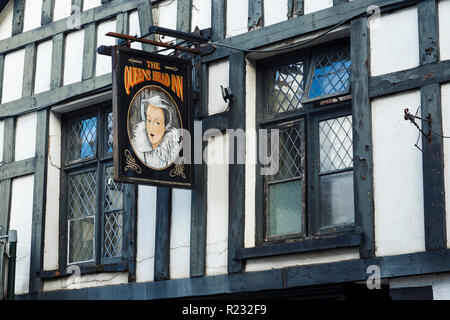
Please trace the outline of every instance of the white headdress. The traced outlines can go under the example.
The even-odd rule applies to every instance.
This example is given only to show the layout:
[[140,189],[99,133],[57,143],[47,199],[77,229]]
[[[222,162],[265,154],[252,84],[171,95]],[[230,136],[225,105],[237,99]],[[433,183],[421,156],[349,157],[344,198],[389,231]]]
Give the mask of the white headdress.
[[167,111],[169,115],[169,120],[166,126],[167,129],[170,129],[172,126],[172,111],[170,107],[168,102],[162,99],[159,95],[156,95],[148,99],[141,100],[141,117],[143,121],[146,121],[146,113],[148,105],[149,104],[150,104],[156,107],[167,110]]

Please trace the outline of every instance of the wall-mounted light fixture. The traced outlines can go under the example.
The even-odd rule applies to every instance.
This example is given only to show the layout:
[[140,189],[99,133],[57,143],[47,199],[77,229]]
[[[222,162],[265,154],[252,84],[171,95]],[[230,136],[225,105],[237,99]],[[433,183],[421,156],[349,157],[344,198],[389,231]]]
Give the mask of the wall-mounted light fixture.
[[221,88],[222,97],[225,102],[228,102],[233,100],[233,95],[230,90],[229,88],[223,87],[221,84],[220,88]]

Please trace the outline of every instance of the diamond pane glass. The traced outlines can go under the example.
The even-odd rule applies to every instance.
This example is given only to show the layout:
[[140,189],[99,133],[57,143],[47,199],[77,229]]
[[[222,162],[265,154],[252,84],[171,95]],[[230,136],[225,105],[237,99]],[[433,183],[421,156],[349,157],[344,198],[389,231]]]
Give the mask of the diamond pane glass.
[[92,171],[86,173],[75,175],[69,177],[68,214],[69,219],[77,219],[91,216],[95,215],[97,203],[96,190],[96,171]]
[[72,161],[95,156],[96,152],[96,136],[97,120],[96,116],[91,118],[85,119],[74,122],[69,126],[68,145],[68,160]]
[[[289,126],[285,126],[278,130],[278,140],[271,131],[270,142],[272,146],[272,152],[278,151],[278,172],[272,176],[268,176],[269,181],[279,181],[301,177],[303,176],[304,170],[304,166],[303,168],[305,154],[304,150],[305,148],[304,143],[305,139],[304,134],[304,120],[300,120]],[[272,159],[276,161],[276,156],[272,154]]]
[[113,177],[113,167],[109,166],[111,167],[106,167],[105,172],[105,195],[104,193],[105,199],[104,203],[105,205],[105,211],[121,210],[123,207],[123,184],[114,182]]
[[319,122],[320,162],[320,173],[344,169],[353,167],[352,131],[352,120],[350,115],[342,117]]
[[104,257],[108,258],[122,256],[122,246],[123,224],[123,212],[113,212],[111,213],[105,213],[104,230]]
[[113,151],[113,116],[112,112],[109,112],[107,116],[107,133],[106,135],[107,139],[106,143],[106,147],[105,149],[107,153],[112,153]]
[[270,86],[271,90],[269,101],[268,110],[267,110],[269,114],[284,112],[301,108],[302,106],[300,102],[304,92],[304,79],[303,74],[304,66],[303,61],[274,68],[272,71],[270,80],[271,84]]
[[74,220],[69,220],[69,263],[89,261],[94,259],[94,242],[95,218],[93,217]]
[[309,98],[314,98],[347,91],[349,89],[350,81],[350,69],[351,63],[349,50],[342,50],[338,51],[335,51],[331,54],[320,55],[315,61],[309,92]]

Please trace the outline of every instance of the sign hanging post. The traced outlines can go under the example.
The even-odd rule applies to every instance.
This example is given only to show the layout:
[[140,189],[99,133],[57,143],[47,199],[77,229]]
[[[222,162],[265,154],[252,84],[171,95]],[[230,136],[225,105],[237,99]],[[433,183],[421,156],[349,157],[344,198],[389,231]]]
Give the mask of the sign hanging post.
[[193,130],[193,113],[191,100],[192,90],[192,68],[191,61],[179,58],[165,56],[118,46],[112,46],[113,81],[114,159],[114,177],[116,181],[127,183],[137,183],[158,186],[193,189],[193,166],[192,162]]

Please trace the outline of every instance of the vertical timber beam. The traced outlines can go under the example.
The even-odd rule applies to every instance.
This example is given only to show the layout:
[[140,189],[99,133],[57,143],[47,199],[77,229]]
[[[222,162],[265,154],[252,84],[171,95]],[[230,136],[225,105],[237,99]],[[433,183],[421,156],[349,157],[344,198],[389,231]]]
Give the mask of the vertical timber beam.
[[30,267],[30,277],[29,288],[30,292],[39,292],[42,288],[42,282],[38,274],[42,270],[43,266],[44,229],[46,197],[47,158],[48,142],[49,113],[48,108],[37,112],[36,145],[36,166],[34,176],[33,212],[32,221],[32,229]]
[[84,36],[83,59],[82,80],[87,80],[92,78],[95,74],[96,47],[96,24],[97,23],[93,22],[84,27]]
[[333,0],[333,6],[334,6],[344,3],[349,2],[349,0]]
[[288,14],[287,12],[288,19],[294,18],[300,16],[304,14],[304,0],[288,0]]
[[[196,159],[195,163],[194,178],[195,188],[192,193],[191,222],[190,249],[190,277],[200,277],[205,275],[206,261],[207,222],[207,166],[202,159]],[[208,99],[208,69],[207,64],[202,64],[201,79],[201,101],[196,105],[195,112],[196,117],[202,117],[207,115]],[[203,152],[208,144],[202,139],[200,141],[194,140],[194,146],[195,150],[194,155],[203,155]],[[203,131],[201,127],[201,121],[194,122],[194,133],[203,135]],[[203,149],[198,150],[199,146]]]
[[178,1],[177,6],[177,22],[176,29],[179,31],[186,32],[190,32],[191,30],[192,7],[192,0],[184,0],[182,1]]
[[264,7],[263,0],[248,0],[248,29],[249,31],[260,28],[264,26]]
[[[138,13],[141,36],[142,35],[148,34],[149,30],[150,27],[154,25],[152,10],[152,6],[150,2],[151,1],[149,1],[144,4],[138,6]],[[154,45],[144,44],[143,42],[142,47],[144,51],[152,52],[156,50]],[[155,40],[155,35],[150,35],[152,36],[147,37],[148,39]]]
[[[128,34],[129,30],[129,17],[128,12],[123,12],[125,13],[118,14],[116,18],[116,31],[117,33]],[[116,39],[116,45],[118,45],[119,41],[119,39]]]
[[[425,133],[430,129],[432,130],[431,141],[422,136],[423,184],[424,195],[425,235],[425,244],[426,250],[446,249],[447,241],[446,237],[445,186],[444,178],[443,137],[440,86],[440,84],[431,84],[421,88],[421,115],[423,119],[431,118],[431,128],[429,123],[423,120],[422,127]],[[418,12],[420,63],[422,65],[438,62],[440,57],[439,50],[438,0],[426,0],[418,3]]]
[[154,281],[168,280],[170,277],[170,236],[171,214],[172,192],[172,188],[158,187],[157,190],[157,199],[156,222],[155,249]]
[[34,86],[34,76],[36,68],[35,69],[36,59],[36,47],[35,43],[30,43],[32,44],[27,45],[25,49],[25,65],[24,63],[25,68],[23,78],[22,97],[29,96],[33,94]]
[[41,25],[44,25],[52,22],[53,21],[53,17],[54,1],[56,0],[42,0],[43,4],[42,4],[41,23]]
[[23,29],[24,22],[25,2],[25,0],[14,0],[13,19],[12,32],[12,36],[22,33]]
[[[238,250],[244,247],[245,197],[245,145],[239,149],[239,141],[234,141],[234,136],[230,135],[230,145],[229,184],[229,215],[228,238],[228,272],[233,273],[242,272],[244,268],[244,262],[236,257]],[[240,52],[230,56],[229,61],[230,67],[229,74],[229,78],[234,80],[230,84],[230,88],[233,95],[233,99],[230,103],[231,118],[230,119],[231,128],[235,130],[242,129],[245,133],[246,123],[245,103],[246,97],[246,63],[244,53]]]
[[[0,227],[0,234],[4,235],[8,235],[9,224],[9,220],[11,201],[11,191],[12,179],[6,179],[0,181]],[[15,141],[15,120],[13,116],[8,118],[4,119],[4,123],[3,154],[3,164],[12,163],[14,159]]]
[[64,47],[64,34],[60,33],[53,37],[52,49],[51,82],[51,90],[59,88],[62,84],[63,74],[63,69]]
[[375,255],[374,203],[373,194],[373,168],[371,114],[371,106],[369,96],[369,54],[369,32],[367,22],[367,18],[363,17],[352,21],[350,30],[352,67],[351,78],[353,129],[354,178],[355,214],[355,221],[357,226],[363,234],[360,249],[360,253],[362,258],[372,257]]
[[216,41],[225,38],[226,30],[226,0],[212,0],[211,7],[211,15],[212,37],[211,41]]

